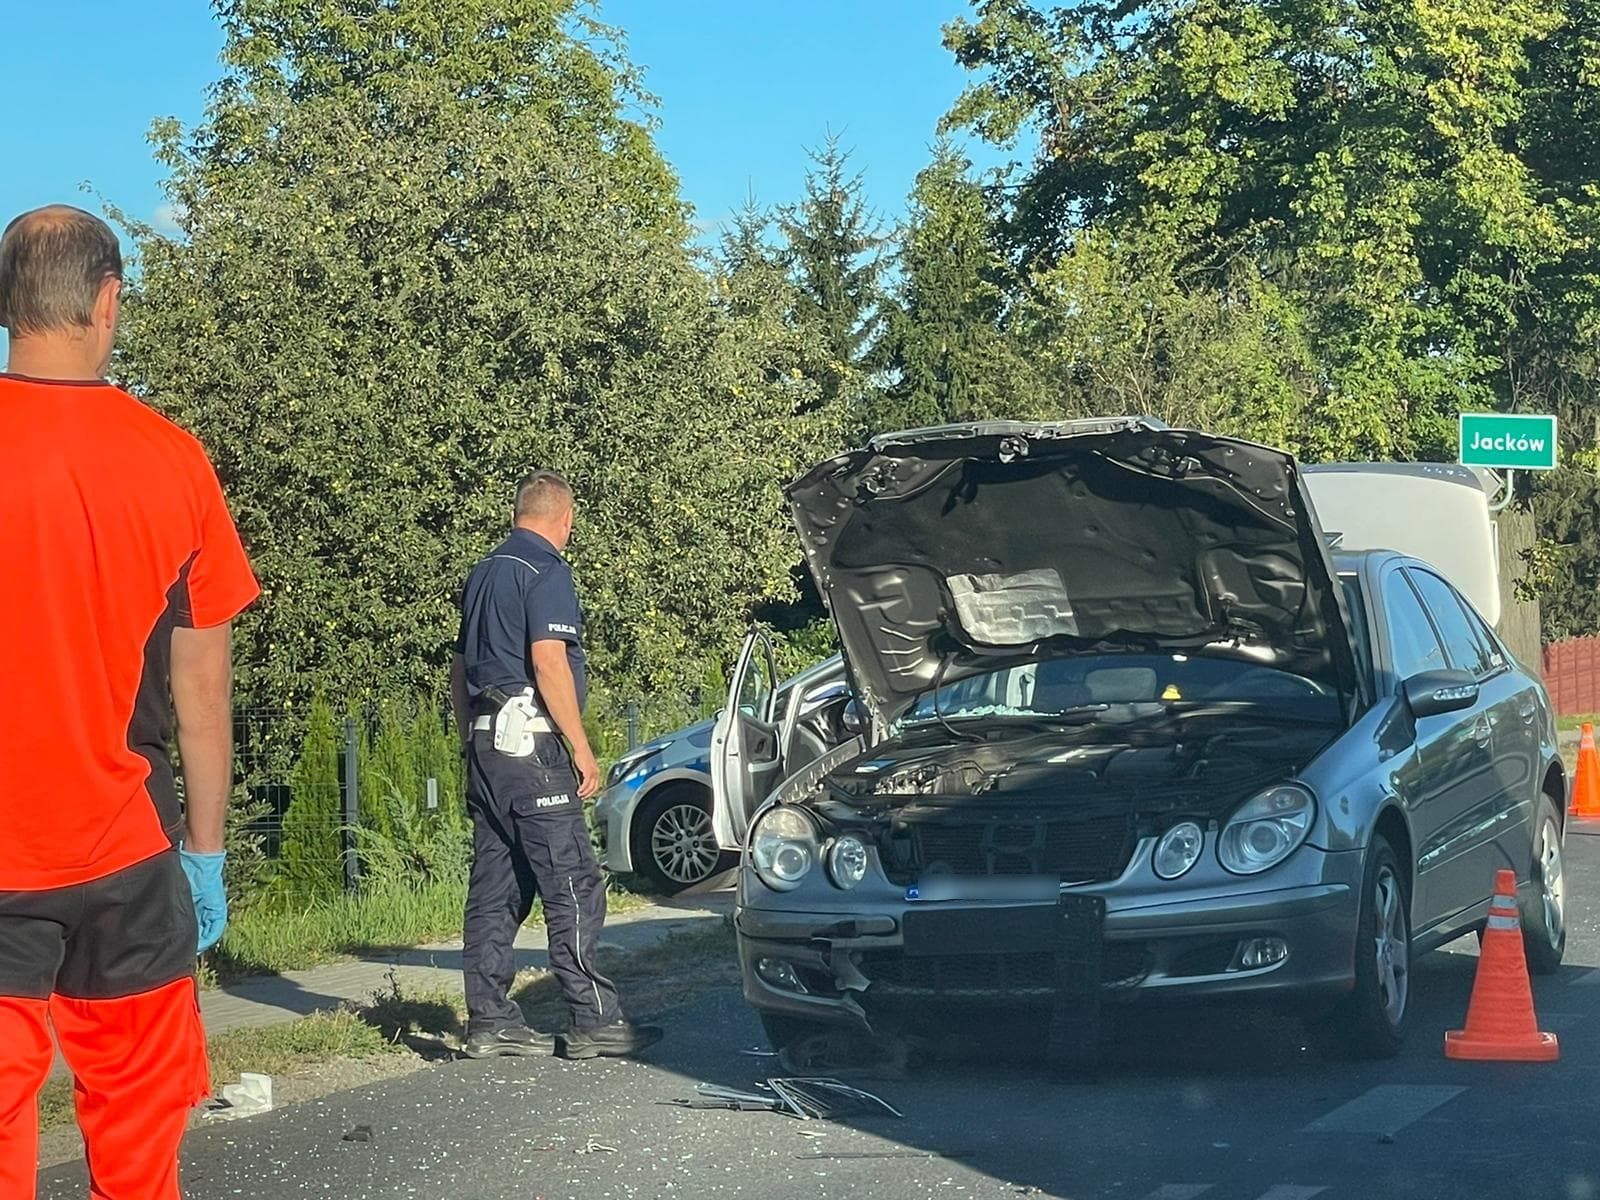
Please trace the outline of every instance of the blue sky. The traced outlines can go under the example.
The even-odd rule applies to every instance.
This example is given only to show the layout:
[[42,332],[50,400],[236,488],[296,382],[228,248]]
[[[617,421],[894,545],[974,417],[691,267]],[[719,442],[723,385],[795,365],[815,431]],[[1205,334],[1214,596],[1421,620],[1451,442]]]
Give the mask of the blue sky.
[[[899,216],[917,170],[925,163],[937,121],[959,93],[966,78],[941,45],[941,26],[967,10],[962,0],[602,0],[601,19],[627,30],[629,56],[646,70],[646,85],[661,99],[659,144],[678,172],[703,228],[723,222],[752,192],[762,204],[786,203],[800,196],[806,164],[805,149],[836,132],[864,174],[871,204],[889,221]],[[160,170],[145,139],[153,118],[171,115],[191,124],[202,116],[207,86],[217,78],[221,34],[206,0],[19,0],[6,4],[6,36],[0,40],[0,110],[8,114],[0,144],[8,169],[0,174],[0,221],[38,204],[62,200],[97,208],[98,200],[79,191],[82,183],[137,217],[161,222]]]

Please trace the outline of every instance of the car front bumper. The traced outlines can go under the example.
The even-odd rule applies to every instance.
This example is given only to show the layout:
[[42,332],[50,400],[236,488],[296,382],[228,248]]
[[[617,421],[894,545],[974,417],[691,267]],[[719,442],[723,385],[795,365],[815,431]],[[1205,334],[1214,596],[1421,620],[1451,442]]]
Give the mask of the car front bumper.
[[[1128,887],[1128,881],[1067,889],[1072,893],[1098,894],[1106,904],[1099,954],[1102,995],[1107,1002],[1252,1001],[1313,1002],[1336,996],[1353,986],[1361,852],[1328,853],[1304,846],[1290,861],[1259,877],[1189,887]],[[773,894],[746,868],[742,873],[736,925],[745,998],[759,1010],[820,1022],[868,1025],[878,1013],[898,1008],[967,1002],[985,1005],[1047,1003],[1053,987],[1049,949],[1012,946],[996,955],[994,941],[981,933],[907,951],[904,922],[911,912],[954,909],[985,914],[972,928],[1003,931],[1018,905],[977,900],[914,901],[884,892],[856,899],[853,892]],[[1268,942],[1280,943],[1284,957],[1260,966],[1246,965],[1245,951]]]

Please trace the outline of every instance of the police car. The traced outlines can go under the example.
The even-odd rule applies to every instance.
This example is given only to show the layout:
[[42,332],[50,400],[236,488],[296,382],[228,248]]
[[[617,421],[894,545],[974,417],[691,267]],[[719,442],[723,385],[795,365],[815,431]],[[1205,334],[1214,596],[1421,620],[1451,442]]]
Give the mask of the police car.
[[[624,754],[611,765],[595,811],[607,869],[615,872],[639,874],[662,892],[674,895],[725,872],[735,864],[738,855],[720,850],[713,828],[710,741],[715,717],[660,737]],[[832,728],[854,718],[846,709],[850,699],[841,658],[836,655],[778,685],[777,706],[781,719],[793,695],[803,697],[796,715],[798,745],[819,755],[839,739]]]

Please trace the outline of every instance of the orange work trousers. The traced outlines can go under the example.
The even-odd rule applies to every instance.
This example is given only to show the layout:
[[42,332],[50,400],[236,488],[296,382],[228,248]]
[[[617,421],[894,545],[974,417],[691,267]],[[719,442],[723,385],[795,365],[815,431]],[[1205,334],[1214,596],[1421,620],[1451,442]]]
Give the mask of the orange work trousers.
[[73,1075],[76,1116],[85,1140],[92,1200],[179,1200],[178,1149],[192,1109],[210,1093],[205,1043],[193,973],[195,930],[192,902],[173,853],[98,882],[41,893],[0,892],[0,1199],[35,1200],[38,1165],[38,1096],[55,1059],[51,1030]]

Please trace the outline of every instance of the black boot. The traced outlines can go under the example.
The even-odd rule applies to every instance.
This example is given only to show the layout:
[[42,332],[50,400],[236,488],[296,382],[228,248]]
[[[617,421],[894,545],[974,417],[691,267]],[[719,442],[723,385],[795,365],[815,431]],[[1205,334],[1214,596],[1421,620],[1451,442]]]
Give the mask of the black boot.
[[477,1059],[501,1056],[537,1056],[553,1054],[555,1042],[553,1035],[521,1026],[511,1026],[497,1029],[469,1031],[462,1050],[468,1057]]
[[618,1022],[592,1030],[570,1032],[560,1037],[560,1055],[568,1059],[589,1059],[599,1057],[626,1057],[634,1055],[660,1042],[664,1031],[658,1027],[634,1025],[625,1021]]

